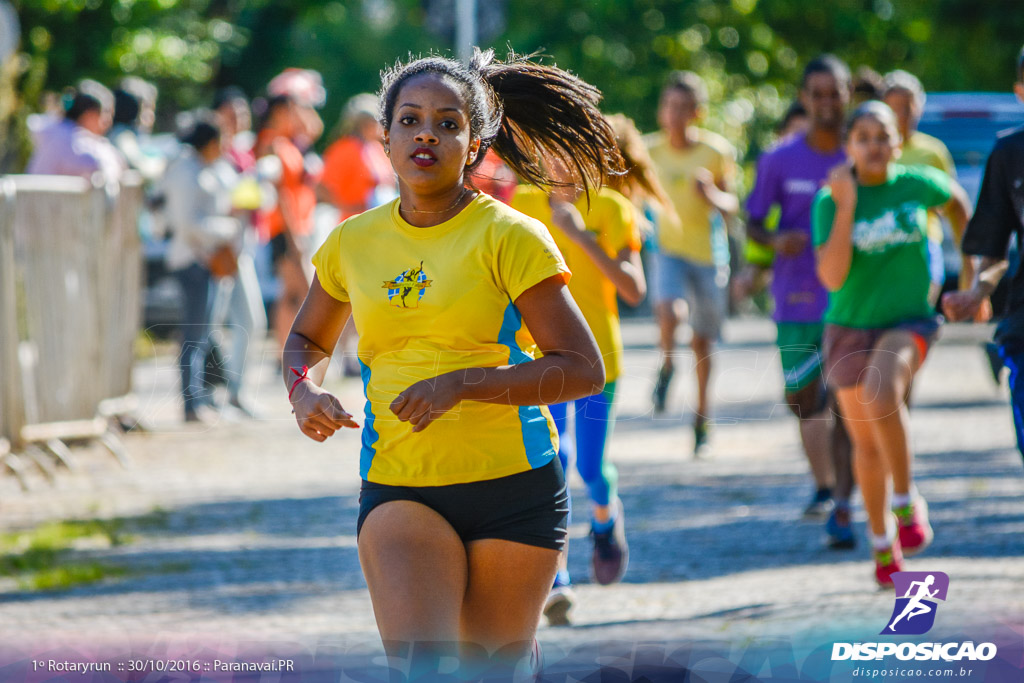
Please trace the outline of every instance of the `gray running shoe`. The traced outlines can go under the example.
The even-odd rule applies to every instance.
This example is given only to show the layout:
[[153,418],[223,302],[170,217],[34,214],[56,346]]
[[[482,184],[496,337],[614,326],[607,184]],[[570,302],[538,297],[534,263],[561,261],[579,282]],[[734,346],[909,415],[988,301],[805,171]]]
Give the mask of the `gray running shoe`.
[[554,627],[567,626],[571,625],[570,613],[575,603],[575,595],[571,585],[561,585],[556,582],[550,592],[543,609],[544,616],[547,620],[549,626]]

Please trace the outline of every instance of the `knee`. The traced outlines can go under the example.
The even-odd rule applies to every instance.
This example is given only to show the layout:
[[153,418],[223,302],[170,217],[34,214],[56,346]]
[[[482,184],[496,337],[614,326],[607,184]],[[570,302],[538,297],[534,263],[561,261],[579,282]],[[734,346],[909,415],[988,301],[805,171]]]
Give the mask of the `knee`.
[[883,382],[865,384],[860,393],[861,400],[866,414],[869,419],[880,419],[888,417],[900,411],[904,403],[906,392],[905,388],[896,386],[894,382]]
[[710,363],[711,354],[713,345],[712,339],[695,334],[694,335],[691,342],[691,347],[696,357],[698,363]]
[[806,419],[821,412],[826,406],[826,392],[822,382],[819,378],[806,386],[794,392],[788,392],[786,396],[787,406],[798,419]]
[[676,311],[674,302],[670,300],[662,300],[657,303],[655,309],[658,320],[663,324],[675,325],[680,321]]

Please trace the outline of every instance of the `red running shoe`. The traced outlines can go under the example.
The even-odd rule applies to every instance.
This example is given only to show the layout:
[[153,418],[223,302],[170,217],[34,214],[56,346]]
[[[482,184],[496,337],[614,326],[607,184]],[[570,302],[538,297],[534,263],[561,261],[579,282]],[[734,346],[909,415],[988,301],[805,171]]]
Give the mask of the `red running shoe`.
[[909,505],[892,509],[897,518],[899,543],[904,555],[909,557],[921,552],[932,542],[934,534],[928,519],[928,507],[923,497],[917,496]]
[[891,575],[896,572],[903,571],[903,559],[899,541],[895,540],[892,545],[888,548],[873,551],[875,563],[875,578],[881,588],[893,588],[894,584],[892,580]]

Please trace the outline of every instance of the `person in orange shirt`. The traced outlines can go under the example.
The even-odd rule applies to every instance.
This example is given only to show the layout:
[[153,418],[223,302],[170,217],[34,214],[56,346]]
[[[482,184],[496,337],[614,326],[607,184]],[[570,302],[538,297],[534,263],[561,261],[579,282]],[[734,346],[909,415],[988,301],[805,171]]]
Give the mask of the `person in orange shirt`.
[[275,273],[280,282],[281,290],[275,307],[273,325],[279,343],[283,346],[292,322],[307,293],[311,277],[305,271],[306,254],[313,227],[313,214],[316,204],[316,175],[308,171],[303,147],[315,141],[322,132],[323,126],[311,102],[286,94],[278,94],[270,99],[262,126],[258,133],[256,145],[257,159],[272,155],[280,161],[280,174],[275,184],[277,195],[276,205],[265,215],[264,234],[270,241]]
[[328,147],[324,155],[324,165],[323,176],[318,191],[319,198],[340,210],[340,221],[386,202],[398,195],[392,167],[382,145],[382,132],[377,117],[378,100],[375,95],[364,93],[352,97],[345,105],[339,122],[337,139]]

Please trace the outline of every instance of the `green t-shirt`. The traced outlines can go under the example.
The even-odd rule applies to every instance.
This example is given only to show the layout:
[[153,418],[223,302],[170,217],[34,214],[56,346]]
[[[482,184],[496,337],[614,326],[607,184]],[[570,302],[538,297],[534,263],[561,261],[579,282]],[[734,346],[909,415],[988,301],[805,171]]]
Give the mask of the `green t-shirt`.
[[[918,166],[910,168],[891,163],[888,180],[879,186],[858,186],[852,238],[853,250],[849,273],[841,288],[830,294],[824,322],[855,328],[876,328],[889,327],[904,321],[929,317],[934,313],[928,297],[930,284],[927,235],[927,209],[947,202],[951,196],[949,177],[936,169]],[[816,196],[813,208],[813,237],[816,248],[828,241],[836,209],[827,185]]]

